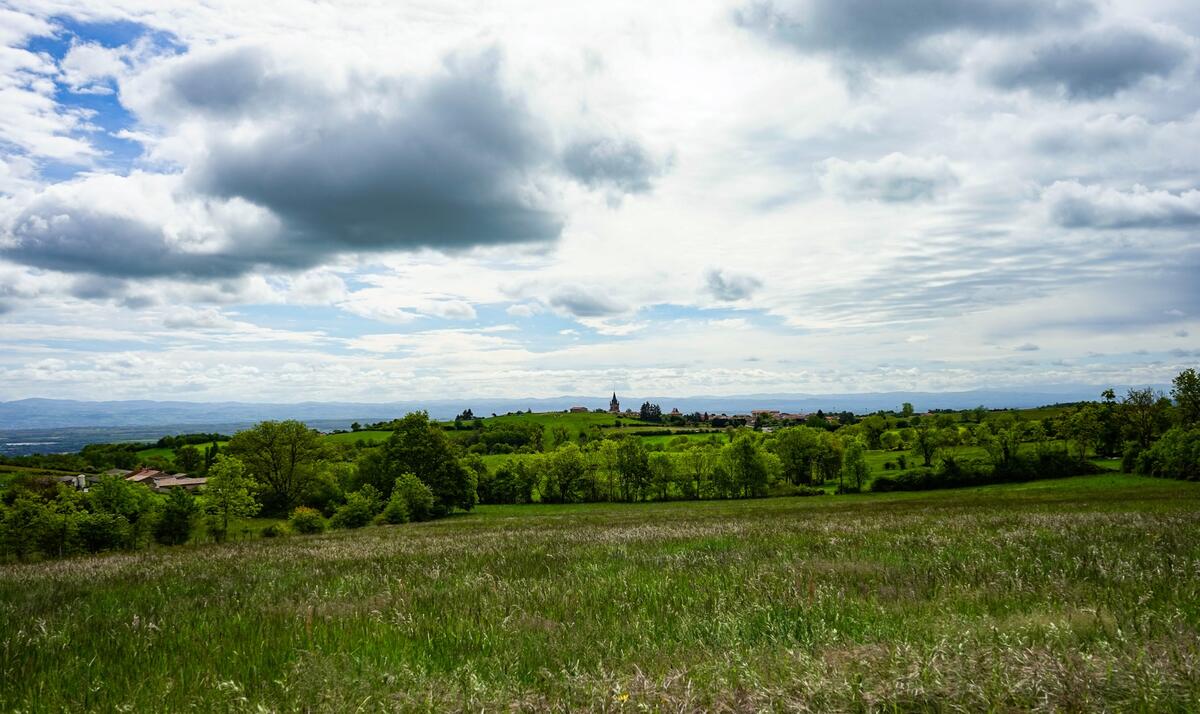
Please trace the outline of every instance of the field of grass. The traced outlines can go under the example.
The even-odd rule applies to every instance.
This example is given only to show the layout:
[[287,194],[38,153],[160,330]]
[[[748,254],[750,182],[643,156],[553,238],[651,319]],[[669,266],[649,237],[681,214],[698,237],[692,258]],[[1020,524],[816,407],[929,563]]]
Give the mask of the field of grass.
[[0,709],[54,711],[302,710],[355,711],[525,708],[807,710],[1198,710],[1200,699],[1200,484],[1113,475],[944,492],[728,502],[492,507],[442,521],[304,537],[198,546],[0,568]]
[[577,438],[579,433],[595,427],[615,427],[618,420],[625,426],[646,425],[638,420],[627,418],[619,418],[607,413],[578,413],[548,412],[544,413],[502,415],[485,419],[485,423],[499,425],[511,422],[532,422],[543,426],[544,430],[559,426],[565,427],[571,431],[573,438]]
[[[158,457],[173,463],[174,459],[174,448],[152,447],[145,449],[141,449],[137,451],[138,458],[144,459]],[[212,442],[192,445],[203,454]],[[228,441],[217,441],[218,447],[222,449],[228,444]]]
[[344,443],[353,444],[361,440],[370,445],[381,444],[391,436],[392,432],[384,430],[361,430],[363,431],[331,434],[324,435],[322,439],[328,443]]

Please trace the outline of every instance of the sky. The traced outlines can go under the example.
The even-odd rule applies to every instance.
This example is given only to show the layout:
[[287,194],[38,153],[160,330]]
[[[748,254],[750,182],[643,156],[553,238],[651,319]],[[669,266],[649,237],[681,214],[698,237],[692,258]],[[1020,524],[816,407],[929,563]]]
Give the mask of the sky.
[[995,389],[1070,384],[1161,384],[1200,359],[1200,5],[1190,0],[754,0],[667,2],[224,2],[30,0],[0,3],[0,398],[359,401],[606,394],[710,395]]

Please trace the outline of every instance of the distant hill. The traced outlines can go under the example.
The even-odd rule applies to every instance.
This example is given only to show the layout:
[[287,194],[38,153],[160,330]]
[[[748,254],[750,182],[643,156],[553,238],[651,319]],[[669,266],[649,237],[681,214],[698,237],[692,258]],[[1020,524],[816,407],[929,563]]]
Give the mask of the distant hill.
[[[578,405],[594,408],[607,408],[608,396],[564,396],[548,398],[494,399],[452,399],[382,403],[325,402],[276,403],[159,401],[145,400],[113,401],[86,401],[33,398],[0,403],[0,429],[28,429],[74,427],[188,425],[250,423],[267,419],[297,419],[305,421],[359,421],[364,423],[394,418],[415,410],[426,410],[433,418],[450,419],[467,407],[479,416],[529,410],[536,412],[563,410]],[[911,402],[919,412],[931,409],[967,409],[981,404],[990,408],[1025,408],[1055,403],[1097,399],[1104,387],[1075,385],[1014,390],[979,390],[956,392],[898,392],[847,394],[763,394],[683,397],[619,395],[623,407],[636,409],[644,401],[656,402],[666,411],[744,413],[754,409],[768,408],[794,412],[835,411],[873,412],[882,409],[898,409],[903,402]]]

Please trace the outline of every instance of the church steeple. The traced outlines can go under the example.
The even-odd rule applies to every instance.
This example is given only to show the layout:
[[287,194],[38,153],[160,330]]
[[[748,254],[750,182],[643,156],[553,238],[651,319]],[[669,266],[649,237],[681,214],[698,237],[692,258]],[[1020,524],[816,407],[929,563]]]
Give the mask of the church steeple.
[[611,401],[610,400],[609,412],[615,414],[620,413],[620,407],[619,402],[616,395],[614,390]]

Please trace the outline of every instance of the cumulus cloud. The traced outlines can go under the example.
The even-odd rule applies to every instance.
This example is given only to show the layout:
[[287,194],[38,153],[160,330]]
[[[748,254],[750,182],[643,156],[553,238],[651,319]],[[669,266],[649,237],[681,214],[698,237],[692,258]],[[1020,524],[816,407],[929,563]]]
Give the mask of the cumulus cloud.
[[1185,228],[1200,224],[1200,190],[1195,189],[1178,193],[1161,190],[1154,190],[1136,184],[1129,192],[1092,185],[1084,185],[1074,181],[1058,181],[1045,190],[1042,198],[1052,221],[1064,227],[1073,228],[1119,229],[1128,228]]
[[550,296],[547,301],[550,306],[575,317],[583,318],[604,317],[626,312],[628,308],[602,290],[577,286],[564,286],[555,290]]
[[947,158],[942,156],[928,158],[912,157],[899,153],[892,153],[876,161],[863,161],[849,162],[836,158],[827,159],[820,165],[821,185],[827,193],[849,200],[875,200],[894,203],[933,200],[958,185],[959,179]]
[[848,68],[864,65],[914,69],[945,69],[956,64],[955,41],[965,35],[984,35],[1020,32],[1046,25],[1077,21],[1092,12],[1091,3],[1083,0],[919,0],[752,0],[735,11],[735,22],[772,40],[806,53],[821,54]]
[[567,171],[584,185],[597,188],[614,188],[624,193],[633,194],[649,192],[653,179],[664,171],[664,163],[654,158],[644,146],[637,142],[623,137],[601,137],[574,141],[566,147],[563,158]]
[[704,286],[707,292],[717,299],[724,301],[739,301],[750,297],[764,285],[761,280],[751,275],[732,272],[720,269],[711,269],[705,275]]
[[447,56],[439,69],[426,76],[400,76],[348,67],[315,74],[309,61],[286,49],[236,45],[199,50],[161,62],[121,86],[145,124],[172,127],[196,144],[178,174],[87,175],[14,200],[3,220],[2,255],[12,260],[48,269],[105,274],[212,276],[241,274],[264,264],[291,270],[312,267],[332,254],[421,249],[455,250],[498,244],[547,242],[559,238],[564,221],[557,188],[572,180],[618,193],[646,191],[659,168],[635,141],[602,137],[563,150],[554,142],[555,131],[532,113],[523,95],[502,77],[503,56],[497,49]]
[[1151,76],[1165,77],[1170,74],[1188,58],[1188,47],[1184,40],[1175,34],[1146,27],[1114,27],[1097,29],[1063,38],[1054,38],[1034,47],[1032,51],[1000,63],[988,70],[988,78],[996,86],[1008,89],[1021,88],[1060,93],[1075,99],[1095,99],[1110,96]]

